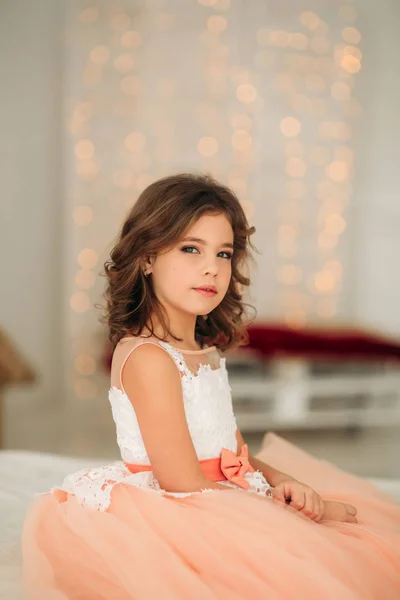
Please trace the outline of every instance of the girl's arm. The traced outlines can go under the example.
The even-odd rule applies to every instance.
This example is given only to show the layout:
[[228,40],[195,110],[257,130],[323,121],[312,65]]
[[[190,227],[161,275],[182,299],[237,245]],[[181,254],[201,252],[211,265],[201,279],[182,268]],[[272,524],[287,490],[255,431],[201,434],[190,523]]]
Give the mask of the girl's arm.
[[[272,487],[276,486],[280,483],[284,481],[290,480],[294,481],[294,478],[282,472],[281,472],[257,458],[249,454],[249,461],[252,467],[256,470],[261,471],[264,476]],[[238,453],[245,442],[241,433],[237,428],[236,435],[238,443]]]
[[207,488],[228,491],[232,488],[210,481],[203,475],[188,428],[184,408],[180,375],[171,357],[159,346],[146,343],[134,349],[126,361],[121,374],[122,385],[135,410],[143,440],[154,474],[162,489],[172,492],[185,492],[200,491]]

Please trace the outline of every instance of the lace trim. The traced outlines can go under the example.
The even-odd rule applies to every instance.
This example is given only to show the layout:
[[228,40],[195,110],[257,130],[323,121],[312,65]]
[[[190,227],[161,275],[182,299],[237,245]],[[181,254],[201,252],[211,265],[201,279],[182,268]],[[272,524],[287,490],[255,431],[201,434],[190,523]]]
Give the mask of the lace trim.
[[[60,490],[74,495],[82,506],[105,512],[111,503],[111,493],[113,488],[120,483],[130,485],[162,495],[181,498],[203,493],[216,491],[210,488],[205,488],[200,491],[188,492],[169,492],[161,488],[152,471],[132,474],[121,460],[102,467],[87,469],[85,468],[67,476],[61,486],[52,487],[49,493],[54,493]],[[248,491],[264,496],[272,496],[272,489],[260,471],[252,473],[247,473],[245,477],[250,485]],[[233,482],[223,481],[218,483],[240,490]]]
[[82,506],[105,512],[111,503],[111,493],[113,488],[117,485],[121,483],[133,486],[165,496],[184,497],[207,492],[215,490],[207,488],[193,492],[169,492],[161,488],[156,478],[154,477],[153,472],[145,472],[134,474],[130,472],[122,461],[117,461],[112,464],[97,468],[83,469],[67,476],[64,480],[61,486],[56,486],[50,489],[50,493],[54,493],[60,489],[75,496]]
[[180,372],[185,375],[181,379],[186,378],[186,380],[192,380],[196,379],[200,377],[202,373],[208,373],[218,371],[223,371],[226,366],[226,357],[220,357],[220,363],[217,368],[213,368],[208,364],[200,363],[199,367],[196,373],[192,372],[187,365],[183,355],[180,351],[172,346],[168,342],[159,341],[159,344],[170,354],[177,366]]

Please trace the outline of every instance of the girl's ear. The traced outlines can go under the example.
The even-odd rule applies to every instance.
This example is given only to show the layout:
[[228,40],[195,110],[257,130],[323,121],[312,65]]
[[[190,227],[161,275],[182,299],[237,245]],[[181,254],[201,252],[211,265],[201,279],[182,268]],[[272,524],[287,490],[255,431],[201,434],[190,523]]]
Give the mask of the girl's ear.
[[147,257],[141,261],[141,266],[142,270],[147,277],[152,271],[153,261],[151,257]]

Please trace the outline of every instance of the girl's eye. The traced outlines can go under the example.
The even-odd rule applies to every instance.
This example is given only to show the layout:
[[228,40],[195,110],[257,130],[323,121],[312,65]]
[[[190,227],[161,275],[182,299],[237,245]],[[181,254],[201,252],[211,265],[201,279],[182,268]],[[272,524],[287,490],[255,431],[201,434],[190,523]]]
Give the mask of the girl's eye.
[[186,246],[181,249],[183,252],[194,253],[190,251],[192,250],[194,250],[198,251],[197,248],[189,246]]
[[[196,247],[190,246],[186,246],[180,249],[186,253],[194,253],[193,250],[197,252],[198,252],[198,249]],[[218,254],[224,254],[223,258],[230,260],[232,257],[232,253],[226,251],[222,251]]]

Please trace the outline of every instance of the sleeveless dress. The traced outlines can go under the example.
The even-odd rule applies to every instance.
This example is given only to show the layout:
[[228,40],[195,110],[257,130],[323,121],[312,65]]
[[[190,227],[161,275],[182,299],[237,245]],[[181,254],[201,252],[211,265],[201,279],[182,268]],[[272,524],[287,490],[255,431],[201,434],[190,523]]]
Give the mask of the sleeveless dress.
[[[83,469],[66,477],[60,485],[36,497],[26,516],[22,539],[25,589],[28,597],[37,600],[144,600],[161,598],[165,600],[251,599],[274,600],[309,599],[313,600],[400,599],[400,506],[366,480],[347,473],[324,461],[320,461],[272,433],[268,433],[262,460],[312,486],[323,498],[352,503],[358,508],[358,523],[345,523],[327,520],[316,523],[289,506],[273,501],[271,487],[259,471],[245,472],[246,487],[234,483],[233,479],[220,481],[232,489],[174,493],[162,489],[152,471],[133,406],[122,385],[121,375],[128,356],[142,344],[156,344],[169,354],[180,373],[186,420],[199,461],[219,458],[223,452],[237,453],[236,426],[225,362],[215,347],[197,351],[179,350],[168,343],[152,338],[128,336],[119,341],[113,356],[109,398],[122,460],[100,467]],[[143,465],[144,471],[132,473],[128,465]]]

